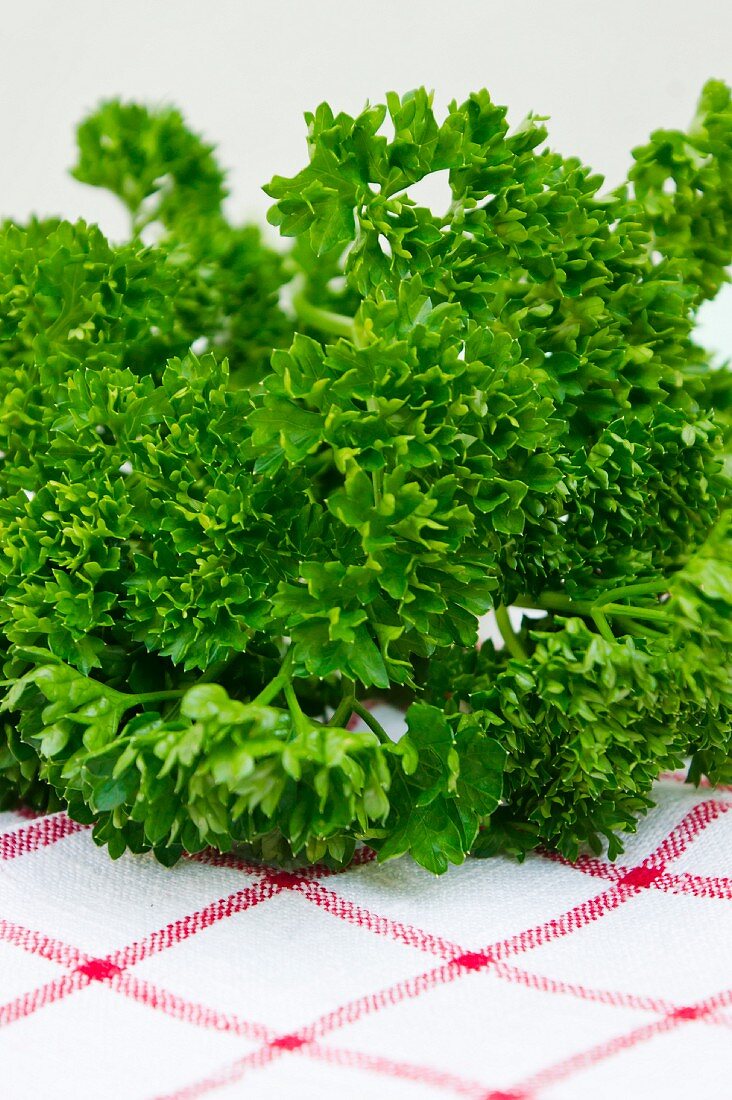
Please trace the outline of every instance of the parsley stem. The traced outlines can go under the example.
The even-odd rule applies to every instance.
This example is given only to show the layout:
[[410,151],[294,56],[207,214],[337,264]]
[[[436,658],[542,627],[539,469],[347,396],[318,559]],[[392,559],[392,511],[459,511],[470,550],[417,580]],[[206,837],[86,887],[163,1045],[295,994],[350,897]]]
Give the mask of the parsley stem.
[[599,633],[605,641],[611,644],[615,644],[615,637],[605,614],[605,607],[601,608],[597,608],[592,612],[592,616]]
[[252,701],[255,704],[264,706],[270,703],[285,687],[290,681],[291,676],[290,672],[290,668],[292,661],[291,651],[288,651],[283,663],[279,672]]
[[639,634],[647,636],[649,632],[658,636],[662,636],[666,633],[661,627],[655,626],[647,622],[641,627],[636,619],[627,618],[618,615],[616,621],[626,634]]
[[311,724],[303,713],[291,682],[288,680],[285,684],[283,689],[292,721],[295,733],[302,734],[307,733],[310,728]]
[[344,677],[342,680],[344,693],[331,719],[325,724],[333,726],[343,726],[348,720],[353,712],[353,706],[355,698],[355,682]]
[[299,320],[307,325],[335,336],[341,336],[353,340],[355,336],[354,323],[352,318],[314,305],[308,299],[303,290],[297,290],[293,297],[292,304]]
[[630,605],[625,605],[613,603],[610,603],[601,605],[601,609],[604,614],[617,617],[624,616],[632,618],[651,621],[668,622],[668,614],[660,607],[656,608],[638,607]]
[[616,594],[611,592],[595,600],[574,600],[561,593],[547,592],[535,599],[521,598],[514,601],[515,606],[529,609],[542,610],[591,617],[597,622],[598,612],[605,618],[620,617],[651,621],[668,622],[668,616],[662,607],[641,607],[610,602],[604,602],[605,598],[610,597]]
[[382,740],[388,743],[391,739],[385,730],[371,712],[358,701],[354,697],[353,704],[353,712],[359,715],[368,727]]
[[598,599],[597,603],[614,602],[619,598],[629,596],[649,594],[659,594],[668,591],[668,580],[665,578],[660,578],[654,581],[636,583],[623,586],[612,590]]
[[[635,607],[629,604],[614,604],[612,597],[618,595],[641,594],[642,586],[629,584],[601,596],[597,599],[573,599],[560,592],[546,592],[534,599],[523,597],[514,601],[516,607],[524,607],[570,615],[579,615],[592,618],[605,641],[615,640],[608,621],[609,618],[629,619],[643,619],[652,623],[667,623],[668,617],[663,607]],[[667,585],[653,582],[643,586],[643,593],[662,592],[666,590]]]
[[507,649],[514,658],[521,660],[527,659],[528,655],[520,640],[513,629],[507,607],[503,604],[496,606],[495,613],[496,622]]
[[149,693],[136,696],[137,702],[142,702],[166,699],[175,699],[175,705],[166,712],[166,720],[172,719],[178,713],[182,696],[192,687],[218,680],[221,674],[241,655],[237,652],[227,658],[213,664],[197,679],[194,684],[188,684],[184,689]]
[[180,699],[187,689],[176,689],[157,691],[139,694],[134,695],[134,703],[144,703],[154,701],[173,699]]
[[374,500],[374,504],[377,509],[380,507],[382,499],[383,485],[383,470],[374,470],[371,475]]
[[513,601],[514,605],[525,609],[564,612],[568,614],[591,615],[594,608],[593,601],[573,600],[561,593],[551,592],[544,592],[538,598],[522,597]]
[[[372,470],[371,477],[374,500],[374,504],[377,509],[381,506],[383,490],[383,468]],[[373,395],[367,398],[366,405],[369,412],[379,416],[380,412],[378,399]]]

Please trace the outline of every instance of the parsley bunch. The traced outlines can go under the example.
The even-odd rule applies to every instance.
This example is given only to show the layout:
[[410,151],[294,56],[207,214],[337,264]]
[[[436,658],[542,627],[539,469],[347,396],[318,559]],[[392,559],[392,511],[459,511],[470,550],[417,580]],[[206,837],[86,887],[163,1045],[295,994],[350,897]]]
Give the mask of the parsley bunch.
[[[67,807],[114,855],[151,849],[166,864],[205,847],[243,846],[266,860],[347,863],[362,840],[385,859],[407,853],[435,873],[474,854],[549,846],[573,858],[583,845],[620,852],[619,833],[633,829],[659,773],[691,757],[690,778],[728,779],[732,746],[732,379],[692,338],[697,310],[720,288],[732,256],[732,101],[725,85],[709,82],[689,132],[659,131],[638,151],[627,181],[609,194],[588,167],[548,150],[542,119],[530,117],[514,131],[485,91],[436,118],[424,89],[348,117],[324,105],[308,116],[308,163],[296,177],[272,179],[270,220],[293,245],[275,252],[253,227],[232,225],[224,212],[225,180],[212,151],[174,112],[107,102],[78,129],[77,179],[115,192],[130,212],[130,240],[113,244],[96,227],[50,219],[3,225],[0,237],[0,642],[4,671],[0,749],[0,800]],[[407,734],[392,742],[363,703],[390,692],[407,705]],[[450,205],[436,212],[419,202],[415,185],[436,172],[449,182]],[[506,645],[476,647],[479,616],[493,609]],[[509,608],[539,611],[514,631]]]

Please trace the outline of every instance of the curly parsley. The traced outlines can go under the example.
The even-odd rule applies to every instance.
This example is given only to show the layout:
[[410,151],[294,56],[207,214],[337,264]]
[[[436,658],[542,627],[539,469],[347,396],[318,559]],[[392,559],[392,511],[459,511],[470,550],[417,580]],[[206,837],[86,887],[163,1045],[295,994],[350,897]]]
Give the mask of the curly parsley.
[[[484,90],[438,120],[423,89],[350,117],[322,105],[308,116],[308,162],[293,179],[272,179],[270,220],[293,245],[277,253],[253,226],[232,226],[224,213],[225,179],[211,147],[188,130],[179,112],[108,102],[80,126],[77,179],[115,192],[130,212],[130,240],[112,245],[96,227],[54,220],[2,225],[0,236],[0,640],[4,669],[0,753],[0,800],[64,806],[114,855],[151,849],[165,864],[205,846],[244,845],[266,860],[347,862],[362,841],[386,859],[406,853],[435,873],[474,855],[550,846],[573,858],[583,845],[620,852],[619,833],[633,829],[659,773],[691,757],[690,778],[728,779],[732,768],[732,376],[693,340],[696,311],[723,284],[732,256],[732,105],[729,88],[708,83],[690,131],[657,131],[635,157],[627,182],[609,194],[587,166],[548,150],[542,119],[530,117],[514,131]],[[408,703],[406,736],[392,742],[362,703],[366,696],[391,691]],[[409,195],[415,184],[437,171],[449,176],[450,206],[434,212]],[[493,609],[506,646],[476,648],[478,617]],[[513,631],[509,607],[541,611]],[[367,732],[348,730],[353,715],[366,718]]]

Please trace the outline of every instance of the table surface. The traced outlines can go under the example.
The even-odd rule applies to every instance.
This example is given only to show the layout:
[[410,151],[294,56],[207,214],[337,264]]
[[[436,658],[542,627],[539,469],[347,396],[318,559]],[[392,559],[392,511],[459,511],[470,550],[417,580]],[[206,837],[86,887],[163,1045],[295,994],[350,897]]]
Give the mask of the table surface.
[[440,1095],[483,1100],[572,1100],[576,1098],[732,1096],[732,812],[732,790],[694,790],[670,776],[657,786],[657,805],[617,863],[586,857],[574,865],[537,854],[520,866],[506,859],[472,860],[438,879],[405,860],[379,866],[365,854],[348,872],[281,873],[209,853],[166,870],[144,855],[112,862],[85,829],[61,814],[38,818],[0,813],[0,1059],[4,1096],[156,1100],[347,1096],[363,1100],[407,1100]]

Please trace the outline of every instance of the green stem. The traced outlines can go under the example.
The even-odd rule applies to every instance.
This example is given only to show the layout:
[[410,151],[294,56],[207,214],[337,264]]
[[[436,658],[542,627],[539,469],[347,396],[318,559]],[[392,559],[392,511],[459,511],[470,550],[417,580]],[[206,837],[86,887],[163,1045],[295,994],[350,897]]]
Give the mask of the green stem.
[[285,687],[290,681],[291,676],[290,669],[292,662],[292,658],[291,651],[288,651],[279,673],[265,687],[252,701],[255,704],[263,706],[269,704]]
[[619,626],[625,633],[644,636],[648,636],[649,633],[659,636],[663,636],[665,631],[657,626],[653,626],[648,622],[641,628],[636,620],[619,616],[616,620]]
[[592,612],[592,616],[599,633],[605,640],[611,644],[615,644],[615,637],[609,624],[605,614],[605,607],[601,608],[597,608]]
[[173,699],[180,699],[188,688],[183,689],[175,689],[151,692],[141,694],[137,694],[132,697],[135,703],[144,703],[153,701],[157,701]]
[[374,470],[371,474],[375,508],[379,508],[382,499],[383,487],[383,470]]
[[[371,477],[375,507],[378,509],[382,501],[384,468],[372,470]],[[373,394],[367,398],[366,405],[368,411],[378,416],[379,414],[379,405],[378,400]]]
[[193,683],[180,690],[175,690],[150,693],[136,696],[136,700],[142,702],[169,699],[175,700],[175,704],[166,714],[166,718],[169,719],[177,715],[180,707],[180,701],[183,695],[192,687],[218,680],[221,675],[241,654],[237,652],[229,657],[213,664]]
[[513,657],[519,660],[526,660],[528,655],[517,635],[515,633],[511,624],[507,607],[502,603],[495,608],[495,616],[497,625],[505,644],[506,648]]
[[602,597],[595,601],[571,599],[560,593],[546,592],[534,600],[523,598],[514,601],[515,605],[524,608],[549,611],[593,617],[599,609],[605,617],[622,617],[660,621],[668,621],[668,616],[662,608],[650,608],[604,602]]
[[392,741],[390,737],[378,721],[368,709],[361,704],[358,700],[354,699],[353,704],[353,712],[359,715],[368,727],[382,740],[386,742]]
[[664,578],[653,581],[636,583],[616,588],[598,598],[598,603],[603,602],[614,602],[619,598],[623,598],[627,596],[650,594],[659,594],[668,591],[668,580]]
[[621,604],[610,603],[601,605],[601,609],[604,614],[608,614],[612,617],[627,617],[649,621],[668,622],[669,616],[662,608],[651,608],[630,606],[626,606]]
[[292,303],[299,320],[309,326],[333,335],[353,340],[355,336],[355,326],[352,318],[317,306],[310,302],[301,288],[294,294]]
[[541,596],[534,599],[526,597],[521,597],[513,601],[514,605],[526,609],[565,612],[569,614],[574,613],[581,615],[590,615],[594,607],[593,601],[573,600],[561,593],[551,592],[543,592]]
[[355,699],[355,682],[344,677],[342,681],[344,690],[344,693],[332,717],[326,724],[330,726],[341,727],[345,725],[353,712],[353,706]]
[[291,682],[288,680],[284,686],[284,693],[292,719],[294,732],[301,734],[307,733],[310,728],[311,724],[303,713]]

